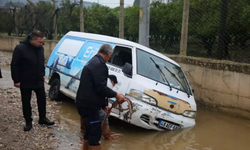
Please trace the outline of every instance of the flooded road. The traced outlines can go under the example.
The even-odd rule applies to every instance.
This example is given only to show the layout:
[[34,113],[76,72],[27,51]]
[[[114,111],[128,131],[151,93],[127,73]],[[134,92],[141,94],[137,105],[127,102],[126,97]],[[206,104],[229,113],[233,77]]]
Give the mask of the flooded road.
[[[197,123],[195,127],[186,129],[183,129],[179,131],[168,131],[162,132],[145,130],[131,125],[114,118],[110,118],[110,125],[112,133],[116,133],[123,134],[117,140],[113,141],[107,141],[102,139],[103,150],[136,150],[140,149],[147,150],[155,150],[153,149],[162,150],[249,150],[250,142],[250,121],[235,117],[217,113],[218,112],[211,112],[208,110],[203,109],[199,109],[198,114],[196,120]],[[62,114],[59,119],[61,123],[65,124],[69,129],[75,132],[79,132],[80,125],[79,124],[79,116],[76,108],[72,100],[65,100],[60,104],[61,106],[60,113]]]
[[[193,128],[183,129],[176,131],[168,131],[162,132],[146,130],[126,123],[114,118],[110,118],[111,133],[118,133],[122,135],[118,139],[113,141],[101,140],[103,150],[142,150],[140,149],[147,150],[249,150],[250,142],[250,121],[235,117],[199,108],[197,113],[196,124]],[[65,127],[71,133],[70,136],[63,137],[65,141],[71,141],[74,145],[78,143],[81,135],[80,132],[80,119],[75,105],[72,99],[66,98],[56,104],[60,107],[59,108],[56,120]],[[10,78],[9,68],[1,68],[5,79],[0,81],[0,86],[5,87],[12,86],[12,82]],[[63,150],[63,142],[61,147],[58,147],[59,150]],[[80,149],[80,147],[73,149]]]

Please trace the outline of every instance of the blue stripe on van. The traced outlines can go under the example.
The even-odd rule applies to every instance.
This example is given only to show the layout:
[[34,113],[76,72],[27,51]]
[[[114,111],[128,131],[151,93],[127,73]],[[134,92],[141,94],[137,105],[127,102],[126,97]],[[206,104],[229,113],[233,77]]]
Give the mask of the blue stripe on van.
[[177,100],[178,98],[175,97],[170,95],[166,95],[169,97]]
[[167,102],[175,105],[177,104],[177,103],[170,101]]

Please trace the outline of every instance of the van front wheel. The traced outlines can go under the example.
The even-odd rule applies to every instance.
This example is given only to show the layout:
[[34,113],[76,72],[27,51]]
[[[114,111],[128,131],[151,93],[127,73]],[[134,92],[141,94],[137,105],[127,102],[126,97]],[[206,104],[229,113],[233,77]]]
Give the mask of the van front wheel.
[[60,80],[58,79],[54,79],[51,84],[50,88],[49,89],[49,98],[52,100],[56,100],[57,101],[61,99],[62,97],[62,95],[60,91]]

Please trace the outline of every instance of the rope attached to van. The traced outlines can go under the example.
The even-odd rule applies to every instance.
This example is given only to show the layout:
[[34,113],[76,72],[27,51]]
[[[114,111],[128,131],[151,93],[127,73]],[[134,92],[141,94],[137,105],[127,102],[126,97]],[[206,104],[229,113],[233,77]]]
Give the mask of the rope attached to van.
[[116,100],[112,105],[112,106],[108,111],[102,123],[102,127],[103,125],[106,121],[107,117],[110,115],[111,111],[111,109],[115,108],[115,106],[116,108],[118,104],[119,107],[118,108],[119,112],[122,112],[126,110],[129,110],[130,118],[131,119],[132,118],[133,110],[133,104],[131,100],[129,98],[125,97],[124,102],[126,101],[128,104],[128,108],[122,108],[121,104],[123,104],[118,102],[120,101]]

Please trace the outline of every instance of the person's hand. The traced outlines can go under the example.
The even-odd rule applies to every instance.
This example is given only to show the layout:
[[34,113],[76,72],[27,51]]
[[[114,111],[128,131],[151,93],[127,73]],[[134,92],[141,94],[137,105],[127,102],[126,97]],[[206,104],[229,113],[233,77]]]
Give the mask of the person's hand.
[[110,108],[108,107],[110,106],[106,106],[104,110],[106,114],[107,114]]
[[18,83],[14,83],[14,86],[18,88],[20,88],[20,82]]
[[117,93],[116,97],[115,97],[119,103],[123,103],[125,98],[125,96],[121,93]]

